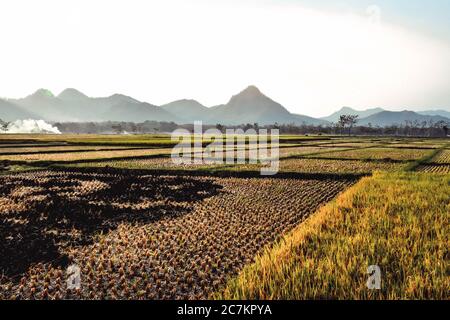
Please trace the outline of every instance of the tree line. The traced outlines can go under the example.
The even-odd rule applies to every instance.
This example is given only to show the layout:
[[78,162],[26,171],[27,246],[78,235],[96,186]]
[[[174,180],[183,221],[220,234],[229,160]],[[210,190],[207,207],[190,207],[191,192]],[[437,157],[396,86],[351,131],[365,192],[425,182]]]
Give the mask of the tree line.
[[[203,130],[215,128],[224,133],[227,128],[232,129],[241,129],[244,131],[251,129],[258,131],[260,129],[278,129],[280,134],[343,135],[411,136],[424,137],[444,137],[448,136],[450,123],[445,121],[434,122],[430,121],[418,122],[420,121],[406,121],[402,124],[398,124],[381,127],[382,126],[364,125],[358,125],[358,115],[342,115],[337,122],[323,125],[295,124],[281,124],[275,123],[271,125],[261,125],[257,123],[247,123],[239,125],[225,125],[220,123],[213,125],[203,125]],[[187,124],[181,125],[171,122],[145,121],[141,123],[105,121],[106,122],[61,122],[51,123],[55,126],[63,133],[96,134],[131,134],[170,133],[179,128],[183,128],[193,132],[193,124]],[[9,123],[0,119],[0,126],[5,129]]]

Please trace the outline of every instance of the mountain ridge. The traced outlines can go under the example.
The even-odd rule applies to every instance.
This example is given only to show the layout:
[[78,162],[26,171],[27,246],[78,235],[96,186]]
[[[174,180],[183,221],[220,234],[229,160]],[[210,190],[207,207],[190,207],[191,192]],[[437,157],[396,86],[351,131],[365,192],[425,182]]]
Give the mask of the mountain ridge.
[[374,108],[363,110],[357,110],[349,107],[345,107],[345,106],[340,109],[332,114],[328,116],[320,118],[321,119],[326,120],[330,122],[335,122],[339,121],[340,115],[348,114],[357,115],[360,117],[358,118],[364,118],[376,113],[384,111],[384,109],[380,108]]
[[404,125],[408,122],[415,122],[420,125],[424,122],[430,123],[431,122],[436,123],[440,121],[450,121],[450,119],[445,117],[438,116],[422,115],[413,111],[403,110],[405,111],[385,111],[387,110],[377,113],[365,118],[359,119],[357,125],[369,125],[369,124],[381,126]]
[[331,123],[337,123],[341,114],[354,114],[360,116],[357,125],[366,125],[370,123],[376,126],[385,126],[395,124],[403,124],[407,121],[426,122],[450,121],[450,117],[442,116],[450,112],[443,110],[429,110],[417,112],[409,111],[388,111],[381,108],[373,108],[359,111],[349,107],[343,107],[327,117],[318,118],[292,113],[282,105],[264,94],[255,85],[251,85],[230,98],[227,103],[209,107],[205,106],[193,99],[181,99],[159,106],[147,102],[143,102],[126,95],[117,93],[106,97],[91,97],[74,88],[64,89],[57,97],[49,90],[42,88],[23,98],[17,99],[0,99],[0,119],[10,121],[27,118],[43,120],[53,122],[95,122],[108,121],[143,122],[147,120],[173,122],[180,124],[187,124],[197,120],[202,121],[206,124],[236,125],[248,123],[257,123],[263,125],[275,124],[316,125],[327,125]]
[[437,110],[430,110],[420,111],[416,112],[422,115],[427,115],[442,116],[448,118],[450,118],[450,111],[448,111],[440,109],[435,109]]

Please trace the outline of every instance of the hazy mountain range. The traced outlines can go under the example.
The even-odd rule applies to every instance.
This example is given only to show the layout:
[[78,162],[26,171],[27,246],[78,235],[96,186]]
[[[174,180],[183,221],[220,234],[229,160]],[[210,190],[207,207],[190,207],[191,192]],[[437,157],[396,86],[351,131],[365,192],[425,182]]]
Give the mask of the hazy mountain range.
[[0,119],[11,121],[22,119],[40,119],[51,122],[121,121],[132,122],[142,122],[147,120],[175,122],[180,124],[191,123],[196,120],[200,120],[208,124],[220,123],[224,125],[231,125],[247,123],[270,124],[276,123],[283,124],[308,124],[317,125],[337,122],[341,114],[352,114],[359,115],[359,124],[365,125],[382,126],[405,123],[405,121],[427,122],[450,121],[450,112],[443,110],[432,110],[420,112],[407,111],[395,112],[377,108],[360,111],[345,107],[329,116],[320,119],[291,113],[283,106],[266,96],[256,86],[250,86],[234,96],[225,104],[211,107],[207,107],[194,100],[179,100],[161,106],[139,101],[131,97],[120,94],[97,98],[89,97],[77,90],[70,88],[65,90],[56,96],[46,89],[40,89],[25,98],[17,99],[0,99]]

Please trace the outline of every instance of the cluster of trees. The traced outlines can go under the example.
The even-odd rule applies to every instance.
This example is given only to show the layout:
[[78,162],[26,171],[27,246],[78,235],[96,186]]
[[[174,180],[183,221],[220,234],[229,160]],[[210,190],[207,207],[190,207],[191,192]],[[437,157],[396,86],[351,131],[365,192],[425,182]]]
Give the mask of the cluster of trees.
[[0,131],[5,131],[7,128],[9,123],[4,121],[1,119],[0,120]]
[[163,133],[172,132],[180,126],[173,122],[146,121],[141,123],[127,122],[119,122],[107,121],[105,122],[71,122],[53,123],[62,133],[76,133],[99,134],[124,134]]
[[[265,128],[266,129],[279,129],[281,134],[318,134],[341,135],[374,135],[403,136],[438,137],[448,137],[450,124],[447,121],[431,122],[406,121],[400,125],[392,125],[383,127],[379,126],[374,126],[369,123],[368,125],[357,125],[358,121],[358,115],[342,115],[338,122],[327,125],[310,125],[304,124],[300,125],[292,124],[280,124],[276,123],[272,125],[261,126],[257,123],[251,124],[245,124],[237,126],[232,126],[232,128],[240,128],[244,130]],[[216,128],[222,131],[227,127],[217,123]]]
[[[281,134],[304,134],[357,135],[377,135],[410,136],[435,137],[449,136],[449,123],[445,121],[431,122],[405,121],[405,123],[400,125],[393,125],[384,127],[368,125],[358,125],[358,115],[342,115],[337,123],[333,123],[328,125],[288,124],[259,125],[258,123],[227,126],[222,124],[210,125],[203,125],[203,130],[215,128],[225,133],[226,128],[247,130],[252,129],[278,129]],[[146,121],[141,123],[127,122],[116,122],[109,121],[105,122],[73,122],[53,123],[62,133],[114,134],[170,133],[179,128],[183,128],[193,132],[193,124],[179,125],[173,122]],[[0,129],[5,127],[9,124],[0,119]]]

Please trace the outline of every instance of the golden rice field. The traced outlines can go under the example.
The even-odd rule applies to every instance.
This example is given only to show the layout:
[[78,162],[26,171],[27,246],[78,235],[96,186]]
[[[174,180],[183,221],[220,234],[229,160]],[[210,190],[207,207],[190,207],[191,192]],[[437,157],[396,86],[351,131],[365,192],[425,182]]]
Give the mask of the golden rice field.
[[[373,177],[365,178],[317,212],[287,235],[275,245],[256,258],[254,263],[245,267],[239,275],[228,282],[227,287],[216,294],[215,298],[226,299],[383,299],[450,299],[450,279],[448,275],[448,260],[450,213],[450,176],[411,173],[387,174],[378,173]],[[367,268],[371,265],[377,265],[381,272],[381,289],[369,290],[366,285],[368,277]]]

